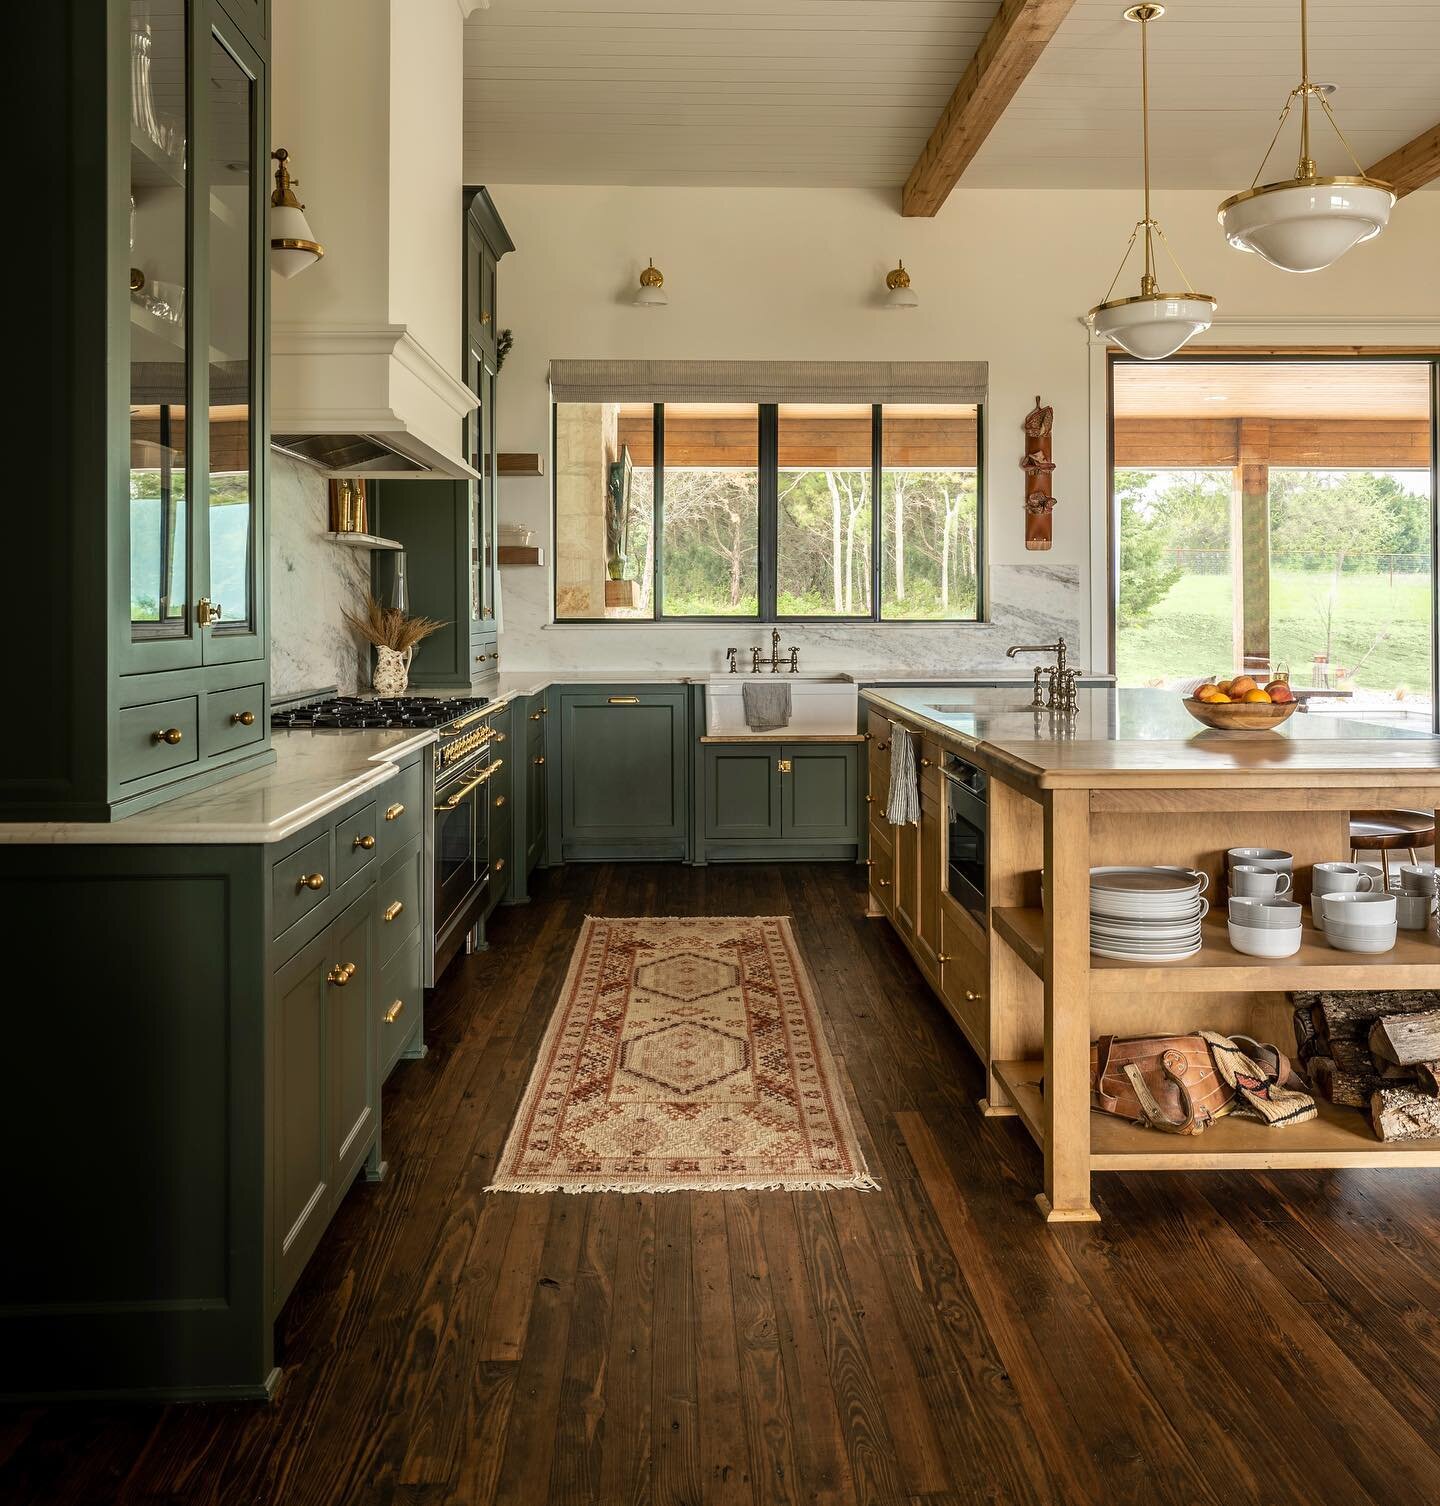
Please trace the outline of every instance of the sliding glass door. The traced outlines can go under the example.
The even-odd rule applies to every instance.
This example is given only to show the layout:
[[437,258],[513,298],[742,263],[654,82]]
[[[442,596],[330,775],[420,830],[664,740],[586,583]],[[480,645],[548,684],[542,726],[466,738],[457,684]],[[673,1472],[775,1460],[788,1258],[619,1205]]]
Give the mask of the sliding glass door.
[[1183,358],[1155,364],[1116,359],[1111,366],[1114,665],[1120,685],[1173,687],[1240,670],[1287,673],[1314,713],[1337,712],[1428,728],[1434,724],[1434,556],[1436,359],[1426,357]]

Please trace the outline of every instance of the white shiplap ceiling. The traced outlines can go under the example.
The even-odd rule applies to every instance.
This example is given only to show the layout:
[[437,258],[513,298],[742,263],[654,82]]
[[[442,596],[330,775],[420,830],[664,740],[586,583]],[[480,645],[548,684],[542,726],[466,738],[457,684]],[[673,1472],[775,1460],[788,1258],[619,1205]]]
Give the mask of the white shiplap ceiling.
[[[999,0],[492,0],[466,23],[465,165],[471,182],[900,187],[995,13]],[[1151,32],[1154,177],[1158,186],[1232,188],[1248,184],[1298,70],[1298,0],[1174,0]],[[1139,182],[1137,28],[1121,20],[1122,0],[1079,0],[962,180],[965,186],[1128,186]],[[1367,165],[1440,120],[1440,0],[1310,0],[1312,74],[1340,85],[1333,102],[1344,130]],[[1343,171],[1343,149],[1321,131],[1317,153],[1322,170]],[[1271,164],[1288,174],[1296,151],[1288,133]]]

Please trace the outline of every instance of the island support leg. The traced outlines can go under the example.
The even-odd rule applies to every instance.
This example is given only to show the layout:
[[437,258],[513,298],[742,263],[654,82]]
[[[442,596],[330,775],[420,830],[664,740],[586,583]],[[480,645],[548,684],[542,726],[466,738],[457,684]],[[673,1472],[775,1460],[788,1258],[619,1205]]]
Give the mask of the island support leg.
[[1044,982],[1044,1065],[1045,1191],[1035,1200],[1047,1222],[1095,1222],[1099,1217],[1090,1203],[1089,821],[1088,790],[1053,790],[1047,794],[1044,844],[1046,964]]

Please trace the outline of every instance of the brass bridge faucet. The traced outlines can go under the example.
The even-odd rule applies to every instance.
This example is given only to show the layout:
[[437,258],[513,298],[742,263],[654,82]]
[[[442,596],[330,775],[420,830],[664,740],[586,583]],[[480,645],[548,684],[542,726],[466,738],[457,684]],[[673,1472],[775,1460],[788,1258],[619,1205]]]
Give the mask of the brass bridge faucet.
[[[762,664],[768,662],[771,674],[778,674],[786,661],[781,657],[780,644],[781,636],[778,629],[772,629],[771,640],[771,652],[768,661],[762,659],[762,649],[756,645],[751,648],[751,674],[762,673]],[[799,647],[792,646],[787,650],[789,673],[799,674]],[[726,650],[728,673],[738,674],[738,648],[731,647]]]
[[[1011,659],[1022,653],[1055,653],[1057,663],[1048,667],[1037,665],[1034,669],[1031,709],[1047,709],[1073,715],[1078,713],[1077,670],[1067,667],[1067,645],[1062,635],[1053,645],[1013,645],[1006,649],[1006,656]],[[1042,698],[1042,673],[1048,680],[1046,695]]]

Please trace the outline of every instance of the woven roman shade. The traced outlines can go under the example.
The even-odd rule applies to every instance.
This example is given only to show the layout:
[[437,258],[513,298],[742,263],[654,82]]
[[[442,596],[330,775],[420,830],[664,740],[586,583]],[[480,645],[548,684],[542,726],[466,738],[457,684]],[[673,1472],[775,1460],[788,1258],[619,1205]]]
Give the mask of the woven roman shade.
[[734,361],[556,360],[549,365],[552,396],[555,402],[618,403],[623,402],[864,403],[980,403],[986,399],[988,362]]

